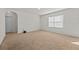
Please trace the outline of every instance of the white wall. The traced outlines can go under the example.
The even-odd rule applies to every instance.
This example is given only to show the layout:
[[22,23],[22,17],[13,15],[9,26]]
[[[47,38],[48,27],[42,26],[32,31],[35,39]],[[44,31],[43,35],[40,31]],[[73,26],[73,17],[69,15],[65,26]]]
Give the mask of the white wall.
[[20,12],[19,14],[18,12],[18,22],[19,20],[18,26],[18,30],[19,34],[21,31],[22,33],[24,29],[25,30],[28,32],[32,31],[39,30],[40,26],[40,24],[39,20],[40,22],[39,15],[35,15],[33,14]]
[[[75,9],[76,8],[72,9],[68,9],[56,12],[45,15],[42,15],[41,18],[41,29],[44,30],[48,31],[53,32],[64,34],[75,36],[79,37],[79,8]],[[49,28],[48,25],[48,17],[51,16],[56,16],[57,15],[64,15],[64,27],[62,28]]]
[[4,9],[0,9],[0,45],[3,40],[5,36],[5,16],[4,18],[5,13]]

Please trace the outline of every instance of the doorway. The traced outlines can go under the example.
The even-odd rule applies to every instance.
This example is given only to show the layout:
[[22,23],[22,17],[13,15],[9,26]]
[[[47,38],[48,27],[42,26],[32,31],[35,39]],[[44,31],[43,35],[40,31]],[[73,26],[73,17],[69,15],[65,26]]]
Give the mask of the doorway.
[[18,29],[18,18],[16,13],[12,11],[8,11],[7,13],[6,11],[5,18],[5,29],[6,33],[17,33]]

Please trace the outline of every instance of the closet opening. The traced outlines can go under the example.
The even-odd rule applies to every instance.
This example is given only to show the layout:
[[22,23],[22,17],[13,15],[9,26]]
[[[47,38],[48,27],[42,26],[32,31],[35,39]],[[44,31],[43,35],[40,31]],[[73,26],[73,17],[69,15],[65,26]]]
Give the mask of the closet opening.
[[8,33],[17,33],[18,31],[18,18],[17,13],[16,13],[12,11],[9,11],[5,13],[5,32]]

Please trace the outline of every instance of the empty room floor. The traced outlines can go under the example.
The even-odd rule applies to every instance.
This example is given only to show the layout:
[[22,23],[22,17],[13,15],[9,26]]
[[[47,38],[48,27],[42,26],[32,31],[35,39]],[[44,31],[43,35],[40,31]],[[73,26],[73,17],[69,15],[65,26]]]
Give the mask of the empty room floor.
[[[79,41],[79,38],[67,36],[65,35],[54,33],[43,31],[33,31],[35,32],[30,32],[23,34],[25,33],[16,34],[18,33],[8,33],[5,38],[1,46],[1,49],[4,50],[78,50],[79,48],[79,43],[78,45]],[[73,43],[76,42],[78,43]]]

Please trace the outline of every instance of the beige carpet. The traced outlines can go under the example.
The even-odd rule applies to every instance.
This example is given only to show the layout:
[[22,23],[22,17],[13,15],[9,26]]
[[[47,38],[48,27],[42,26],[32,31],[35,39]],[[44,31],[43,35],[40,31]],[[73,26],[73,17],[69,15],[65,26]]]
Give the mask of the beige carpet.
[[49,32],[41,31],[38,31],[34,32],[24,33],[26,34],[22,33],[23,34],[12,33],[8,33],[6,36],[4,41],[1,46],[1,49],[6,50],[68,50],[79,49],[79,45],[72,43],[73,42],[79,42],[79,38],[75,38],[63,35]]

